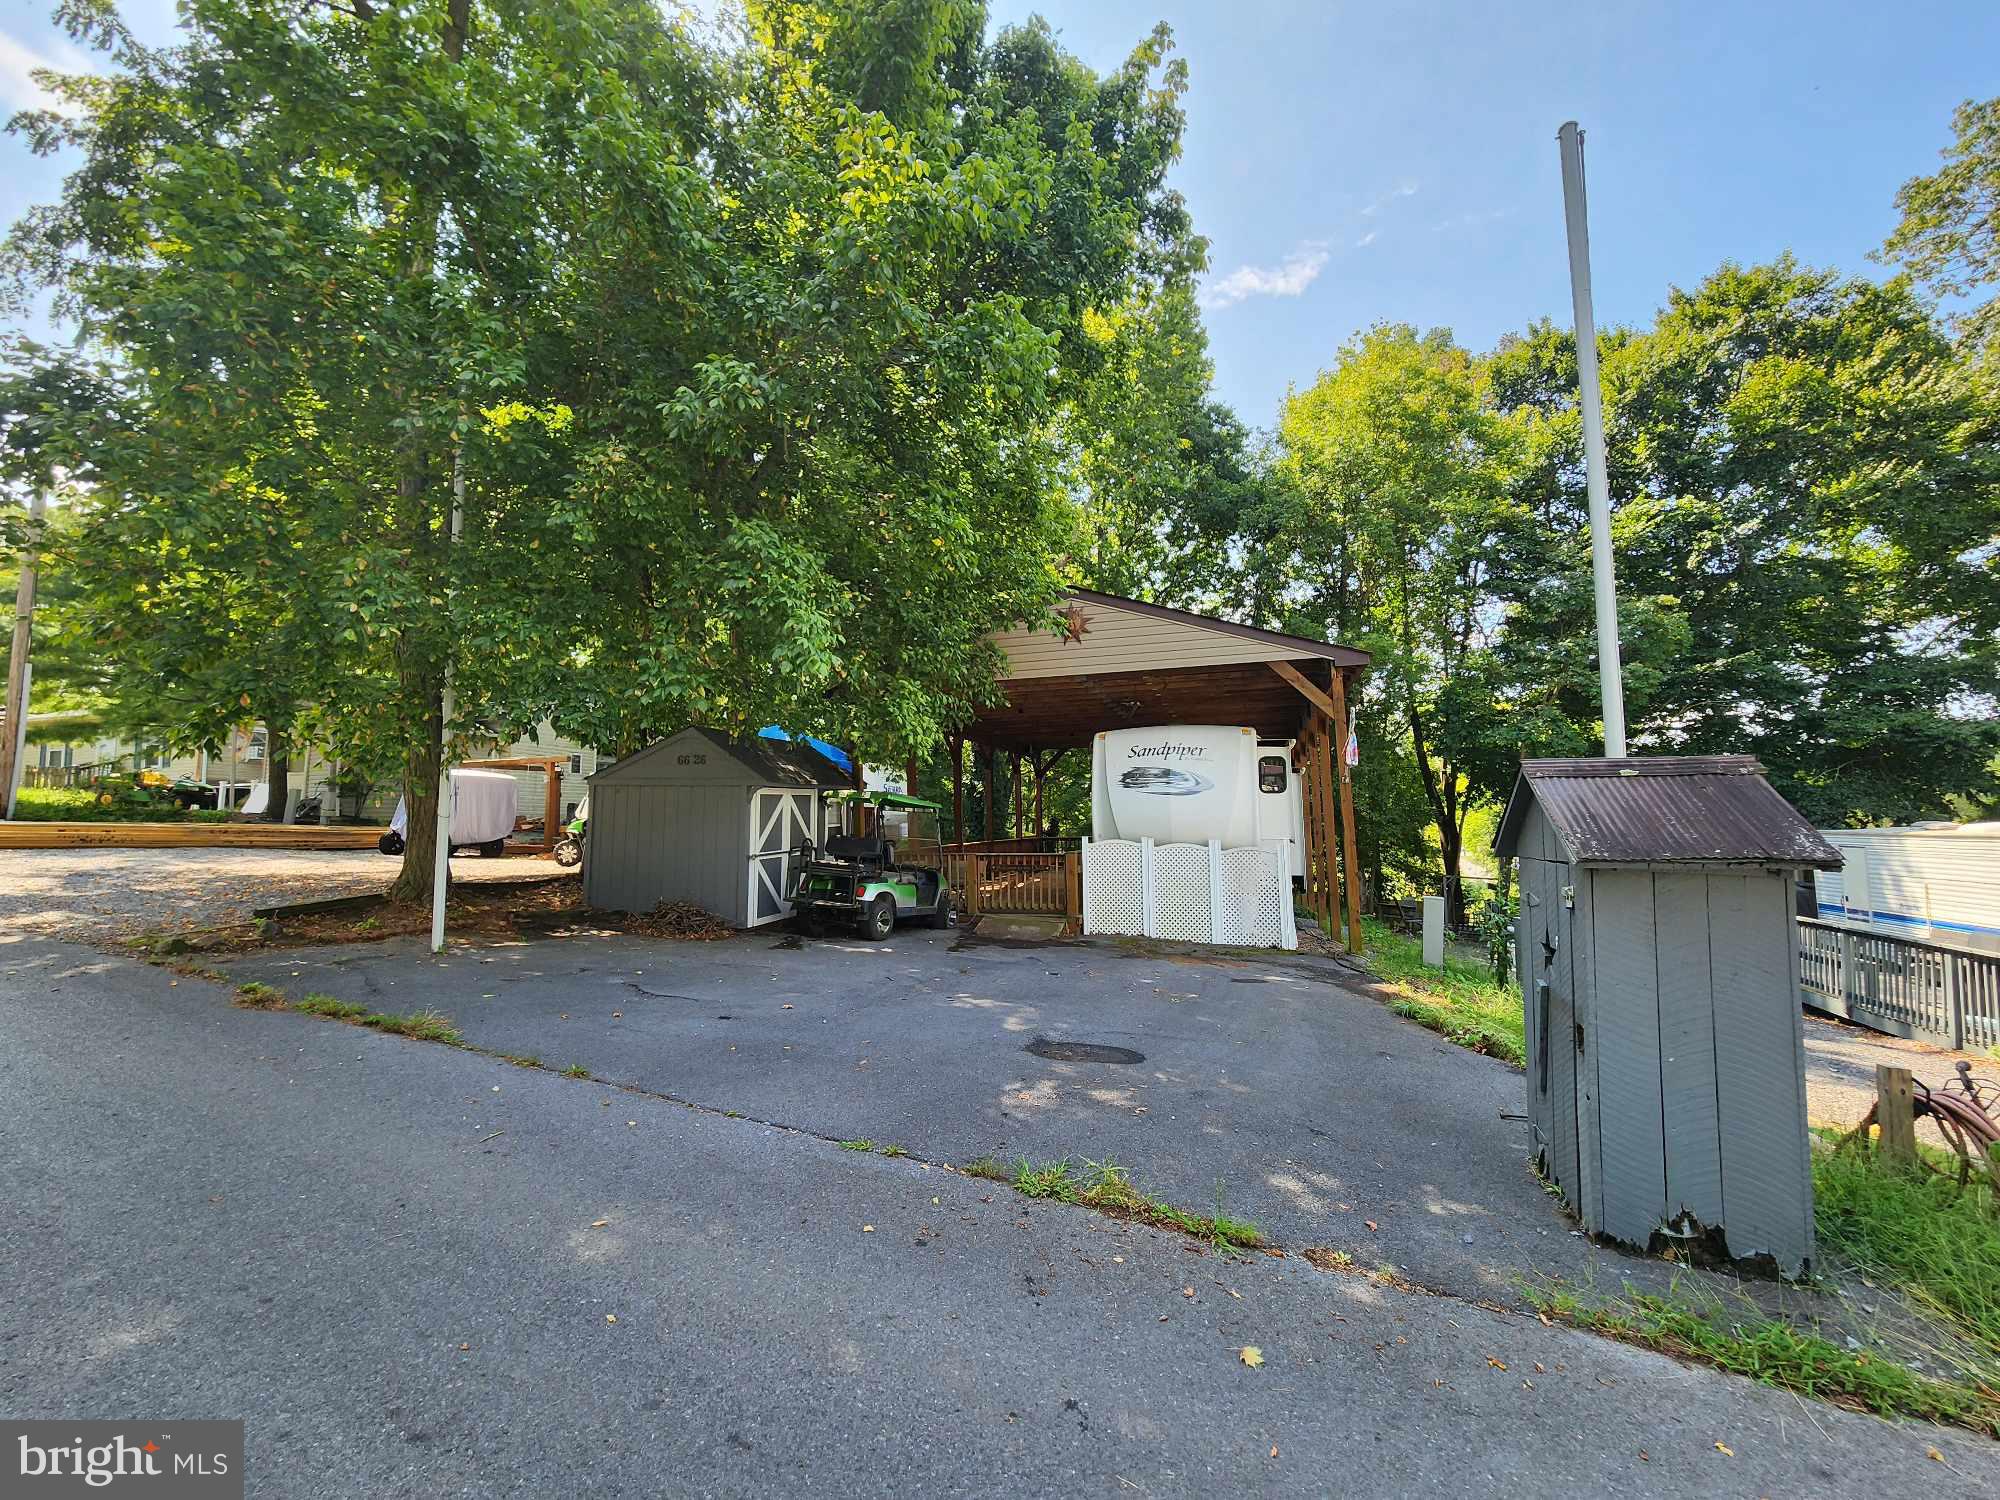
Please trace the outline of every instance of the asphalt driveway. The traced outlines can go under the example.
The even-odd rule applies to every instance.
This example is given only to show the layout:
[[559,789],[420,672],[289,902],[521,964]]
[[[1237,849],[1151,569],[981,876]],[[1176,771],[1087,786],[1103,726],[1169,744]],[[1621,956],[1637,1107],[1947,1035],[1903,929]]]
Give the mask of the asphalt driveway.
[[[231,965],[231,974],[396,1011],[444,1011],[474,1045],[823,1137],[898,1146],[925,1160],[961,1164],[980,1156],[1121,1162],[1145,1189],[1188,1208],[1252,1219],[1282,1245],[1332,1247],[1441,1291],[1518,1306],[1520,1277],[1542,1271],[1612,1292],[1630,1277],[1657,1284],[1671,1272],[1585,1240],[1528,1171],[1526,1125],[1502,1118],[1524,1108],[1519,1072],[1453,1046],[1335,983],[1339,965],[1303,959],[1147,957],[1110,942],[1008,947],[949,932],[899,929],[890,942],[813,941],[770,930],[719,943],[678,943],[612,935],[454,950],[440,960],[407,941],[257,956]],[[1136,1062],[1072,1061],[1028,1051],[1036,1043],[1092,1043],[1140,1054]]]
[[[906,1161],[844,1151],[812,1135],[290,1013],[234,1009],[224,988],[71,946],[17,938],[0,956],[0,1276],[0,1409],[16,1417],[244,1418],[251,1494],[274,1497],[388,1496],[1476,1493],[1876,1495],[1913,1485],[1991,1492],[1993,1445],[1972,1435],[1854,1415],[1529,1318],[1311,1270],[1297,1258],[1217,1257],[1184,1240]],[[521,956],[517,985],[576,952],[578,991],[632,1018],[625,979],[656,980],[621,946]],[[480,953],[440,971],[475,996],[504,992]],[[369,960],[375,984],[413,993],[391,954]],[[1042,1111],[1085,1122],[1092,1111],[1057,1101]],[[801,1025],[835,1036],[830,1015]]]

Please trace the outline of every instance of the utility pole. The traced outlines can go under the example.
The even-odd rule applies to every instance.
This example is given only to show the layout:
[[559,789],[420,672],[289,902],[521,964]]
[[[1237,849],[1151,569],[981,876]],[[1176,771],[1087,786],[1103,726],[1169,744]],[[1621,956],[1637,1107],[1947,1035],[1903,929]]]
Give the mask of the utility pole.
[[38,484],[30,500],[28,541],[21,560],[16,596],[6,698],[6,732],[0,746],[0,815],[9,820],[15,816],[17,794],[25,758],[26,723],[29,705],[31,630],[37,582],[37,554],[46,507],[46,492]]
[[[443,952],[445,940],[445,910],[449,871],[452,800],[449,747],[450,725],[456,709],[450,648],[448,644],[441,697],[440,754],[436,842],[433,877],[431,944],[434,953]],[[455,550],[462,530],[464,492],[463,431],[456,438],[453,467],[453,495],[449,543]]]
[[1582,131],[1572,120],[1559,128],[1560,149],[1579,379],[1580,409],[1584,440],[1601,701],[1606,757],[1623,758],[1627,752],[1602,405],[1592,301]]

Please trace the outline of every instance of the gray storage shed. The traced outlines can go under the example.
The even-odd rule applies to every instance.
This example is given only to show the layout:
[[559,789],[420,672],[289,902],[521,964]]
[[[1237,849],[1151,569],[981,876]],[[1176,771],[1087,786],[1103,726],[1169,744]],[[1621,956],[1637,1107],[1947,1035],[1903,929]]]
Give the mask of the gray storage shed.
[[785,918],[793,850],[821,839],[821,790],[850,786],[851,776],[805,743],[737,737],[691,727],[590,777],[590,812],[583,864],[584,898],[591,907],[648,912],[664,901],[691,902],[739,927],[753,927]]
[[1739,1261],[1766,1257],[1789,1276],[1809,1267],[1814,1246],[1794,885],[1803,870],[1838,867],[1841,857],[1769,784],[1752,756],[1524,760],[1499,826],[1494,852],[1519,860],[1518,968],[1526,1016],[1529,1114],[1539,1161],[1588,1230],[1649,1250],[1674,1245]]

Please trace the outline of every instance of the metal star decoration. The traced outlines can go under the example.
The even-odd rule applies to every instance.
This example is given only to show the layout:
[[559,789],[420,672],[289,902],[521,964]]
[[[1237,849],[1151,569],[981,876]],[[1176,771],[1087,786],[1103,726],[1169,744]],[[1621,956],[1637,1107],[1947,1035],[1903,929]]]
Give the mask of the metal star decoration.
[[1541,944],[1543,955],[1544,967],[1551,966],[1558,950],[1556,944],[1551,935],[1545,934]]
[[1079,605],[1072,604],[1066,609],[1059,612],[1058,617],[1063,623],[1064,644],[1075,642],[1079,644],[1089,628],[1089,618]]

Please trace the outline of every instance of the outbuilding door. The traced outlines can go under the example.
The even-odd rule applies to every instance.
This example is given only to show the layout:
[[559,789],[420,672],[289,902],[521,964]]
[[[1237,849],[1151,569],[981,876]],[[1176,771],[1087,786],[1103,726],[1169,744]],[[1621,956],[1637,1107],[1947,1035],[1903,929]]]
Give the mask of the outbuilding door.
[[791,906],[786,897],[792,873],[793,850],[814,837],[814,811],[817,795],[815,791],[763,789],[753,793],[750,803],[748,925],[754,927],[789,917]]

